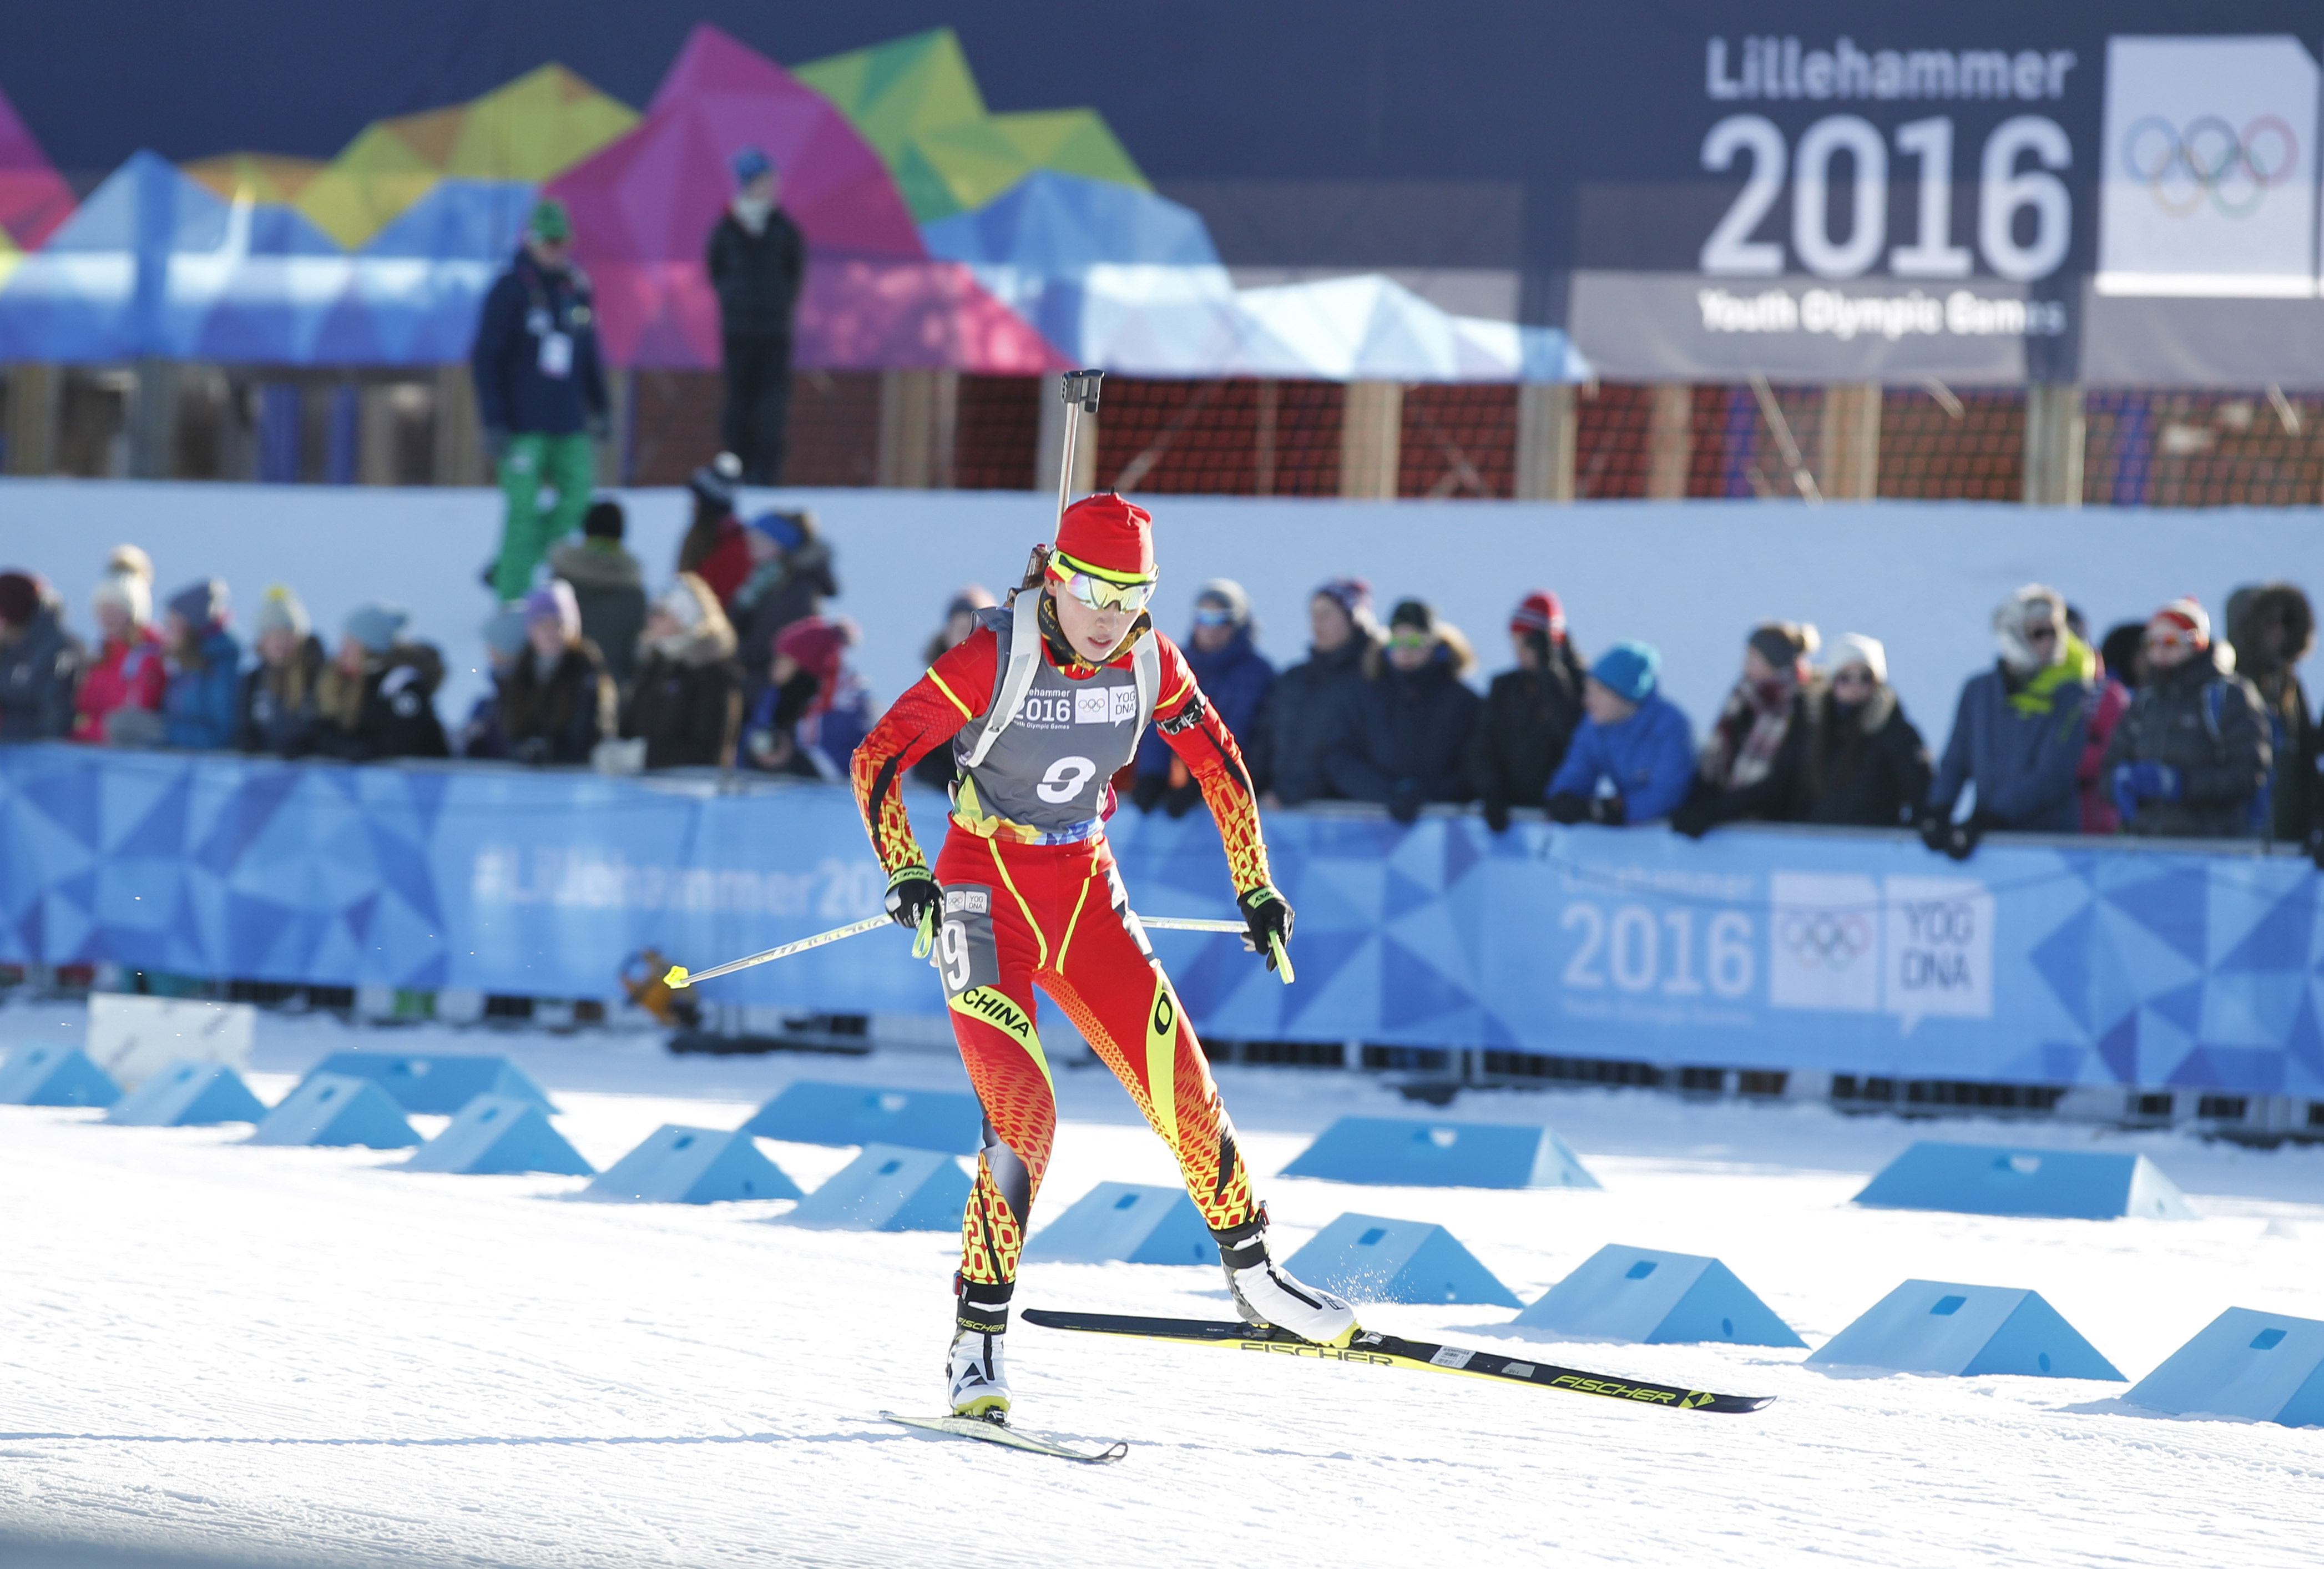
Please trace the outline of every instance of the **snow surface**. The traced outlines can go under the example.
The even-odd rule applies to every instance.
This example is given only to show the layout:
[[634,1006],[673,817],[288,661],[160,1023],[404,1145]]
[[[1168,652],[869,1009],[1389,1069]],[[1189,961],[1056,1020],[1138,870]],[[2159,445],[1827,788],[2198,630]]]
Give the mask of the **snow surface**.
[[[241,1564],[521,1565],[1412,1564],[2315,1564],[2324,1518],[2324,1431],[2136,1413],[2116,1385],[2035,1379],[1836,1375],[1802,1368],[1802,1351],[1537,1343],[1546,1361],[1780,1399],[1756,1417],[1704,1417],[1454,1379],[1016,1328],[1010,1340],[1019,1426],[1083,1441],[1131,1440],[1123,1463],[1087,1468],[905,1432],[875,1413],[939,1410],[954,1238],[795,1231],[777,1203],[696,1207],[572,1203],[580,1178],[412,1176],[398,1152],[239,1148],[245,1129],[120,1130],[85,1112],[0,1107],[0,1565],[150,1562],[149,1552]],[[1553,1123],[1606,1184],[1604,1192],[1388,1189],[1268,1178],[1263,1188],[1289,1245],[1346,1209],[1442,1222],[1528,1302],[1608,1241],[1719,1255],[1814,1346],[1908,1276],[2034,1288],[2135,1379],[2229,1304],[2324,1317],[2324,1149],[2256,1152],[2174,1137],[2041,1128],[2038,1140],[2144,1150],[2194,1197],[2200,1222],[2055,1222],[1853,1210],[1848,1196],[1915,1136],[2006,1140],[2034,1131],[1992,1121],[1923,1122],[1597,1091],[1464,1095],[1445,1116]],[[958,1067],[936,1056],[670,1059],[642,1037],[350,1029],[328,1020],[264,1017],[254,1086],[270,1102],[329,1048],[508,1050],[556,1094],[567,1135],[601,1168],[666,1121],[729,1127],[794,1076],[958,1085]],[[1334,1114],[1415,1111],[1360,1075],[1230,1069],[1221,1075],[1255,1170],[1277,1171]],[[1100,1180],[1172,1181],[1167,1160],[1101,1067],[1060,1072],[1066,1121],[1041,1204],[1049,1217]],[[1019,1304],[1227,1316],[1223,1283],[1207,1269],[1031,1265]],[[1501,1346],[1499,1309],[1375,1306],[1365,1321],[1394,1332]],[[0,1045],[74,1037],[78,1010],[23,1003],[0,1011]],[[770,1142],[766,1150],[809,1188],[846,1162],[847,1150]]]

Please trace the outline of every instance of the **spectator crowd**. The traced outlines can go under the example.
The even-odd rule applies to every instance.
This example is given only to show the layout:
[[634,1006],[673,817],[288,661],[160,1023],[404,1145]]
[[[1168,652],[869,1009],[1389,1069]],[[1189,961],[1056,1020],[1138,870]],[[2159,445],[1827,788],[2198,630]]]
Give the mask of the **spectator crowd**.
[[[1961,686],[1941,752],[1933,752],[1895,695],[1883,642],[1853,631],[1825,643],[1812,625],[1769,619],[1744,632],[1735,681],[1702,733],[1664,693],[1657,650],[1629,640],[1585,656],[1554,592],[1523,594],[1506,624],[1509,663],[1478,693],[1476,650],[1425,599],[1397,601],[1381,623],[1367,583],[1335,577],[1309,598],[1307,656],[1278,672],[1260,652],[1248,595],[1223,577],[1202,584],[1182,642],[1190,666],[1244,752],[1267,805],[1366,801],[1408,823],[1426,806],[1475,803],[1495,833],[1527,808],[1564,825],[1661,826],[1694,838],[1744,821],[1914,829],[1932,850],[1964,859],[1992,832],[2264,839],[2303,844],[2324,863],[2319,729],[2295,669],[2314,643],[2314,614],[2304,591],[2281,582],[2236,590],[2219,625],[2194,598],[2176,599],[2098,639],[2057,590],[2028,584],[1995,608],[1992,661]],[[533,586],[482,625],[493,690],[449,733],[435,710],[446,662],[392,605],[360,605],[325,642],[290,587],[267,588],[242,636],[225,582],[198,579],[157,600],[151,560],[134,544],[115,549],[88,597],[92,635],[77,637],[52,587],[24,571],[0,572],[0,738],[350,760],[459,757],[621,772],[694,766],[836,780],[876,715],[850,657],[856,628],[825,610],[839,588],[831,546],[805,511],[739,515],[740,465],[724,457],[693,476],[691,518],[669,578],[650,593],[616,501],[588,503],[578,539],[551,548]],[[1182,816],[1201,800],[1183,765],[1151,738],[1117,784],[1132,808]],[[927,658],[965,637],[991,595],[970,586],[947,606]],[[953,762],[940,749],[914,771],[924,785],[948,784]]]

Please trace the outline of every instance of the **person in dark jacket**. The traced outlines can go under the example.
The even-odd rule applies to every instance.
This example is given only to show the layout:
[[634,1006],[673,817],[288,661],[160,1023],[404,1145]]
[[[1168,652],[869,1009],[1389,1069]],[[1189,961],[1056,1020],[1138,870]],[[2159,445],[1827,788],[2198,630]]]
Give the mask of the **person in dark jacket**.
[[549,555],[551,574],[571,586],[579,613],[582,636],[597,647],[618,689],[625,690],[636,673],[639,641],[648,612],[641,565],[623,546],[626,515],[619,501],[602,499],[592,503],[583,518],[581,539],[558,544]]
[[1568,636],[1566,618],[1556,594],[1538,589],[1526,595],[1513,613],[1508,629],[1518,667],[1493,678],[1471,751],[1471,771],[1489,828],[1497,834],[1507,829],[1512,806],[1539,807],[1584,715],[1582,697],[1588,669]]
[[693,574],[682,574],[656,599],[647,617],[640,670],[622,715],[621,736],[646,742],[644,768],[722,767],[733,764],[742,711],[742,682],[732,627],[709,587]]
[[[2055,589],[2037,584],[2022,586],[1998,606],[1992,620],[1999,655],[1994,669],[1970,678],[1962,688],[1948,743],[1937,770],[1919,828],[1930,848],[1965,860],[1989,829],[2075,835],[2080,825],[2078,775],[2097,674],[2096,656],[2067,626],[2065,604]],[[1956,818],[1960,795],[1974,784],[1975,809]]]
[[2262,700],[2251,682],[2230,671],[2213,642],[2208,613],[2190,597],[2163,605],[2149,621],[2144,653],[2147,676],[2108,743],[2101,774],[2114,795],[2126,834],[2153,836],[2234,838],[2256,836],[2264,830],[2258,811],[2272,762],[2272,749]]
[[2319,755],[2324,743],[2296,669],[2314,648],[2316,617],[2304,591],[2287,582],[2273,582],[2239,591],[2229,598],[2227,620],[2236,672],[2253,684],[2267,721],[2273,763],[2265,794],[2264,820],[2270,839],[2302,844],[2324,827],[2324,781],[2318,773]]
[[190,584],[167,601],[164,632],[169,672],[161,708],[164,743],[173,748],[207,751],[230,750],[237,741],[240,717],[241,645],[226,629],[228,615],[226,584],[210,577]]
[[315,751],[323,755],[355,761],[404,758],[442,758],[449,755],[445,734],[434,708],[434,697],[445,673],[441,655],[432,644],[401,639],[410,617],[398,607],[375,603],[360,605],[345,621],[339,650],[318,682]]
[[750,577],[754,562],[745,529],[735,513],[741,498],[741,462],[730,453],[721,453],[710,463],[696,469],[687,481],[692,506],[689,525],[682,538],[673,570],[696,574],[713,590],[724,609],[730,609],[734,595]]
[[1694,838],[1720,824],[1738,820],[1793,821],[1803,806],[1808,762],[1821,694],[1809,660],[1821,641],[1813,625],[1769,621],[1754,629],[1746,641],[1742,670],[1701,750],[1697,778],[1688,798],[1671,817],[1673,828]]
[[1394,820],[1409,824],[1425,803],[1461,803],[1474,797],[1467,761],[1482,700],[1462,680],[1475,664],[1469,645],[1457,629],[1441,620],[1424,600],[1401,600],[1390,616],[1388,642],[1366,656],[1363,685],[1353,694],[1347,722],[1325,760],[1325,773],[1340,795],[1386,806]]
[[75,689],[87,659],[83,646],[64,626],[60,601],[44,581],[29,572],[0,572],[0,743],[64,739],[73,726]]
[[1583,691],[1586,716],[1551,784],[1546,810],[1553,822],[1569,825],[1589,822],[1609,826],[1649,823],[1665,817],[1686,798],[1696,767],[1690,722],[1684,713],[1659,694],[1659,653],[1652,645],[1627,640],[1614,644],[1593,663]]
[[722,429],[725,450],[740,458],[744,483],[757,485],[780,485],[787,444],[787,425],[795,309],[805,278],[807,250],[801,232],[779,204],[779,173],[763,151],[752,145],[738,151],[729,162],[738,189],[707,239],[706,272],[719,302],[725,396]]
[[578,610],[570,586],[559,579],[529,595],[523,605],[528,646],[501,688],[499,715],[510,759],[529,764],[578,765],[587,764],[599,741],[614,731],[616,712],[613,685],[597,649],[581,635]]
[[501,715],[501,697],[530,645],[522,603],[500,608],[481,625],[480,637],[485,650],[492,686],[475,700],[461,727],[455,750],[459,757],[482,761],[508,761],[511,755]]
[[289,758],[302,756],[314,748],[321,677],[329,659],[319,640],[312,635],[306,608],[288,587],[277,585],[269,588],[254,619],[254,642],[258,660],[241,682],[236,747],[242,752]]
[[[535,205],[519,255],[485,296],[473,345],[471,365],[486,449],[505,495],[504,533],[490,583],[503,603],[523,597],[551,546],[579,524],[595,483],[595,441],[605,435],[608,401],[599,354],[591,285],[571,261],[572,229],[564,204],[549,198]],[[544,489],[556,493],[552,507],[540,506]]]
[[[967,639],[975,629],[977,610],[993,606],[996,603],[989,589],[971,583],[955,595],[948,605],[944,624],[923,649],[923,664],[932,666],[943,654]],[[947,789],[959,776],[953,749],[947,745],[934,748],[910,769],[910,777],[918,783],[936,789]]]
[[728,613],[737,630],[739,656],[753,690],[766,684],[774,657],[774,641],[787,626],[820,614],[825,600],[839,594],[828,543],[821,538],[812,513],[802,510],[767,512],[751,521],[745,536],[754,564],[750,577],[733,596]]
[[1835,643],[1803,774],[1803,796],[1794,819],[1821,825],[1895,827],[1912,827],[1929,790],[1931,758],[1921,735],[1906,717],[1887,677],[1885,645],[1869,636],[1850,632]]
[[1324,765],[1349,719],[1355,696],[1362,688],[1364,665],[1381,641],[1368,582],[1355,578],[1333,578],[1310,597],[1310,658],[1277,674],[1245,751],[1246,761],[1268,807],[1290,806],[1337,795]]
[[[1240,746],[1254,731],[1258,716],[1277,676],[1272,665],[1257,651],[1248,595],[1239,583],[1222,578],[1205,581],[1197,591],[1192,632],[1182,647],[1189,667],[1206,698]],[[1200,787],[1169,747],[1159,728],[1148,730],[1138,751],[1131,799],[1144,812],[1162,807],[1172,818],[1183,817],[1201,801]]]

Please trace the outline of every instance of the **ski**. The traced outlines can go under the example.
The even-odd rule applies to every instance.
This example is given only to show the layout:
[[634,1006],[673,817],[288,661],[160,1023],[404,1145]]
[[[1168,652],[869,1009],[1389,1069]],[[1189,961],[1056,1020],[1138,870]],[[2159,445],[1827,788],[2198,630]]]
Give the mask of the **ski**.
[[1409,1368],[1513,1382],[1668,1408],[1731,1414],[1757,1411],[1773,1402],[1774,1397],[1735,1396],[1637,1381],[1485,1351],[1471,1350],[1360,1330],[1348,1348],[1323,1347],[1274,1328],[1257,1328],[1246,1323],[1056,1311],[1036,1308],[1022,1310],[1023,1320],[1048,1328],[1210,1345],[1347,1362]]
[[1119,1461],[1128,1453],[1128,1443],[1119,1441],[1100,1451],[1083,1450],[1020,1433],[997,1419],[952,1416],[937,1417],[913,1417],[882,1410],[880,1414],[883,1419],[911,1428],[947,1436],[979,1440],[1026,1452],[1086,1464],[1104,1464]]

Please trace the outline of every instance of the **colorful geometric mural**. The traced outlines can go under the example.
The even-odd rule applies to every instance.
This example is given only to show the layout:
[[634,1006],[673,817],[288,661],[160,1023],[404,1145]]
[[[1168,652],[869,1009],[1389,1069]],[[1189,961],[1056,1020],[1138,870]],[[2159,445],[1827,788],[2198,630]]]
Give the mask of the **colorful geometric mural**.
[[438,365],[466,357],[481,298],[517,247],[527,212],[544,191],[573,208],[576,256],[595,284],[607,360],[621,367],[714,368],[719,361],[717,310],[703,262],[706,236],[731,193],[726,162],[740,146],[761,145],[783,171],[783,201],[808,241],[810,265],[797,321],[796,364],[822,370],[934,368],[1012,374],[1082,364],[1133,374],[1451,381],[1578,380],[1589,372],[1561,331],[1452,316],[1378,275],[1238,291],[1198,214],[1156,194],[1094,108],[991,114],[954,32],[943,28],[786,69],[706,24],[693,31],[642,115],[552,62],[466,104],[372,123],[327,162],[239,151],[175,167],[148,152],[134,154],[79,204],[0,101],[0,358],[98,363],[145,357],[294,365]]

